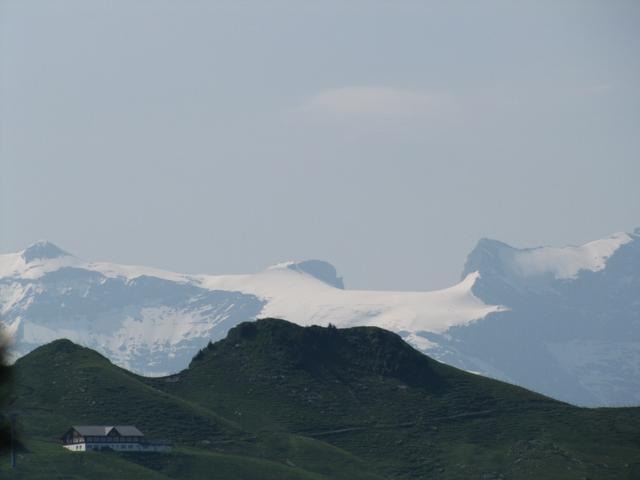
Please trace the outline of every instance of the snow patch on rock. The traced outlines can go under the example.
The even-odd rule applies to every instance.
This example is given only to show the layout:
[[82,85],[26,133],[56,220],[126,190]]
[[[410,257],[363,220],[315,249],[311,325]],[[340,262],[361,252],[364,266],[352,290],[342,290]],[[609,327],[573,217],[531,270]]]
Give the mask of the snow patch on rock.
[[554,247],[543,247],[518,251],[514,256],[514,266],[521,276],[530,276],[551,273],[557,279],[575,279],[581,270],[599,271],[605,268],[607,259],[613,255],[620,247],[632,241],[632,237],[625,233],[616,233],[610,237],[586,243],[580,246]]

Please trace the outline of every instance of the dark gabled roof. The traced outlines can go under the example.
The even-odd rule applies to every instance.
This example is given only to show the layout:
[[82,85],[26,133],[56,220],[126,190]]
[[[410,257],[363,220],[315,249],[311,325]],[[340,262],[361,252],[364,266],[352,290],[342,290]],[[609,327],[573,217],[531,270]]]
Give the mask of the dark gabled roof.
[[81,436],[106,436],[114,429],[122,436],[143,436],[143,434],[137,427],[130,425],[118,425],[114,426],[72,426],[72,429],[76,430]]

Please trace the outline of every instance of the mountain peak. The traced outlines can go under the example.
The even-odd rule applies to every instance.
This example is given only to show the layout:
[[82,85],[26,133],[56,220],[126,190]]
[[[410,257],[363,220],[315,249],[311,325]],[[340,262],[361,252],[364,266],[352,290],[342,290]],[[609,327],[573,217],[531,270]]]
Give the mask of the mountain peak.
[[22,251],[22,256],[25,262],[29,263],[36,260],[44,260],[57,258],[70,255],[70,254],[49,241],[41,240],[34,243]]
[[560,247],[545,246],[532,248],[515,248],[496,240],[482,239],[468,256],[463,273],[463,278],[469,273],[474,271],[499,273],[513,278],[546,277],[558,280],[576,279],[582,270],[596,272],[602,270],[606,267],[607,261],[621,246],[634,241],[633,236],[623,232],[619,232],[602,239],[596,240],[580,245],[571,245]]
[[512,257],[514,253],[517,249],[503,242],[488,238],[481,238],[478,242],[467,258],[461,278],[465,279],[469,274],[477,271],[483,273],[499,268],[504,263],[505,259]]
[[307,274],[327,284],[340,289],[344,289],[343,278],[338,276],[336,268],[330,263],[322,260],[312,259],[301,261],[292,261],[286,262],[272,266],[270,269],[279,268],[283,268]]
[[397,334],[377,327],[367,326],[344,328],[314,326],[301,326],[282,319],[265,318],[255,321],[242,323],[229,330],[226,339],[211,344],[194,357],[189,369],[210,368],[212,362],[219,366],[219,360],[235,362],[234,357],[241,358],[250,355],[255,365],[261,363],[266,366],[286,365],[298,371],[302,370],[314,372],[316,380],[337,371],[357,373],[357,377],[368,374],[397,378],[409,385],[419,385],[426,388],[436,389],[444,385],[435,361],[411,347]]

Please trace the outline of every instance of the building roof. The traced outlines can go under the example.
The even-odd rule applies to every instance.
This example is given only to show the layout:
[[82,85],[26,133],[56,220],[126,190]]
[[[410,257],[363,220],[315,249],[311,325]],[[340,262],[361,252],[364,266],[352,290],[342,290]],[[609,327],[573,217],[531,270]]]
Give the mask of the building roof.
[[143,433],[136,427],[132,425],[118,425],[114,426],[72,426],[73,429],[83,436],[107,436],[114,429],[122,436],[137,436],[142,437]]

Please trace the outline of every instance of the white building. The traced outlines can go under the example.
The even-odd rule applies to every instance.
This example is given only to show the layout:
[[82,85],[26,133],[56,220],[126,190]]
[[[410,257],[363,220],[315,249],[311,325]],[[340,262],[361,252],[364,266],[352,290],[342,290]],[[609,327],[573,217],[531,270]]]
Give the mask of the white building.
[[171,446],[170,442],[144,439],[144,434],[137,428],[131,425],[125,426],[120,425],[118,426],[72,426],[61,438],[64,448],[73,451],[91,451],[110,450],[128,452],[171,452]]

